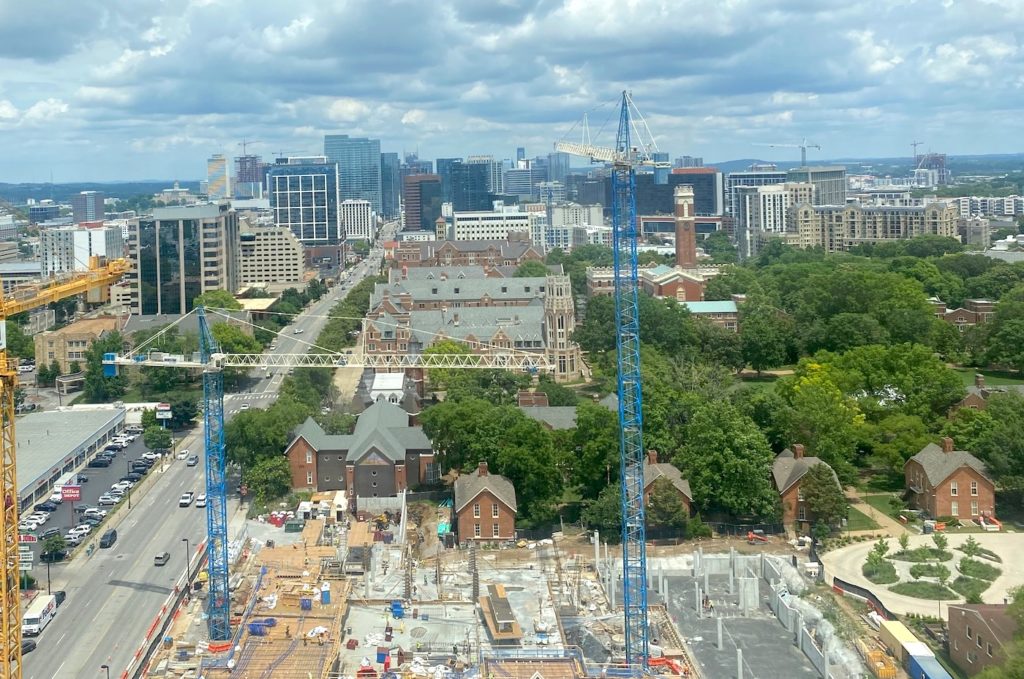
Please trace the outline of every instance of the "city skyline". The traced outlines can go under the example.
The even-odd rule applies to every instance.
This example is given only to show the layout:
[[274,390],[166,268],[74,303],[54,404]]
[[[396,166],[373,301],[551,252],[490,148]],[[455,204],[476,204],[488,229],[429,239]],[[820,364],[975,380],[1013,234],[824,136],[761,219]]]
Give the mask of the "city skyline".
[[404,3],[254,5],[233,0],[196,0],[172,8],[155,1],[63,4],[48,0],[0,8],[0,147],[0,181],[100,181],[203,176],[207,157],[242,155],[241,141],[262,157],[315,154],[327,133],[381,139],[381,151],[418,151],[421,158],[484,156],[513,159],[521,146],[528,157],[548,155],[557,139],[579,139],[579,118],[587,111],[598,142],[608,143],[617,92],[630,88],[662,151],[717,160],[754,157],[785,162],[798,159],[799,150],[755,146],[809,139],[823,148],[809,151],[808,161],[854,156],[910,157],[912,141],[924,141],[920,149],[955,154],[1004,152],[1022,125],[1016,114],[1024,80],[1015,33],[1024,26],[1024,5],[1010,0],[928,3],[746,1],[717,5],[687,0],[616,3],[605,0]]

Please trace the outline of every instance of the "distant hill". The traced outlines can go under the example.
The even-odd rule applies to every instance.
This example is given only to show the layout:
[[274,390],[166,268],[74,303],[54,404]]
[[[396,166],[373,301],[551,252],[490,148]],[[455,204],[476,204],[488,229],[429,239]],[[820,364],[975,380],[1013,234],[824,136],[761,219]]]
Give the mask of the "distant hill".
[[[141,194],[153,194],[173,185],[175,180],[145,180],[129,182],[90,183],[86,182],[61,184],[39,183],[24,183],[18,184],[0,183],[0,197],[15,205],[24,204],[27,199],[52,199],[59,202],[68,202],[71,196],[80,192],[91,190],[103,192],[106,197],[122,199]],[[199,181],[179,181],[179,186],[198,192]]]

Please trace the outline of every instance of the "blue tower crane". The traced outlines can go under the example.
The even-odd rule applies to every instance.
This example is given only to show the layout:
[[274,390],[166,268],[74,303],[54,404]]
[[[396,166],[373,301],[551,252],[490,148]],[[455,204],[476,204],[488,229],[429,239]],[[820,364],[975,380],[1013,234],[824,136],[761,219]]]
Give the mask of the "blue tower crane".
[[636,674],[647,669],[649,654],[646,571],[646,539],[644,505],[642,395],[640,364],[637,241],[638,237],[635,186],[635,166],[654,164],[648,149],[633,147],[631,133],[636,126],[630,114],[634,104],[625,90],[622,95],[618,130],[614,149],[599,148],[588,143],[559,142],[555,146],[556,150],[587,157],[594,161],[611,163],[612,169],[612,213],[617,364],[618,372],[617,382],[620,434],[620,493],[622,525],[624,630],[626,661]]
[[208,632],[211,640],[221,641],[231,639],[228,544],[227,523],[226,464],[223,407],[224,395],[222,370],[210,365],[211,357],[220,351],[211,331],[203,307],[197,307],[200,342],[200,354],[203,365],[204,421],[207,506],[208,556]]

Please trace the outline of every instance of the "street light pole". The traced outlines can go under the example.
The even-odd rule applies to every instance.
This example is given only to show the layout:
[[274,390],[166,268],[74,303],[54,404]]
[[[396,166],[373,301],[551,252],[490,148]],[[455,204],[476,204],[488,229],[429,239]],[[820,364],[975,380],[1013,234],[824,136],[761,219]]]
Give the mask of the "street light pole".
[[106,679],[110,679],[110,666],[106,664],[104,664],[100,666],[100,670],[105,670],[106,674]]
[[[131,486],[127,490],[128,509],[131,509]],[[127,473],[130,474],[131,472],[131,468],[130,461],[126,459],[126,463]]]
[[52,594],[51,590],[50,567],[50,560],[46,561],[47,579],[47,595]]
[[190,573],[190,558],[191,554],[189,541],[188,538],[182,538],[182,540],[185,544],[186,549],[185,572],[185,586],[187,589],[189,585]]

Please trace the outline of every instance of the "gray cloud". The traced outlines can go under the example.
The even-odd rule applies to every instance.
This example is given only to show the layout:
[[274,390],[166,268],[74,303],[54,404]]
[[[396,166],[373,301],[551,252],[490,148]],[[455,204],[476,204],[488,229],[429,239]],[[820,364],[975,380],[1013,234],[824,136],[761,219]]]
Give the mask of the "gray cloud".
[[201,177],[209,153],[235,154],[240,138],[257,139],[260,152],[317,152],[324,131],[379,136],[385,150],[416,149],[425,157],[490,153],[503,158],[525,143],[530,153],[544,153],[589,109],[595,129],[612,111],[619,90],[630,88],[663,149],[718,159],[751,156],[787,159],[786,151],[751,147],[751,142],[811,138],[823,145],[822,157],[908,154],[911,138],[923,138],[931,149],[955,153],[1008,151],[1006,140],[1020,138],[1024,51],[1018,40],[1024,26],[1024,4],[1016,0],[882,0],[854,3],[843,0],[637,0],[352,0],[332,3],[193,0],[172,5],[156,0],[0,1],[0,181],[45,179],[52,168],[57,180]]

